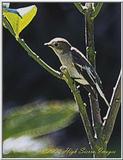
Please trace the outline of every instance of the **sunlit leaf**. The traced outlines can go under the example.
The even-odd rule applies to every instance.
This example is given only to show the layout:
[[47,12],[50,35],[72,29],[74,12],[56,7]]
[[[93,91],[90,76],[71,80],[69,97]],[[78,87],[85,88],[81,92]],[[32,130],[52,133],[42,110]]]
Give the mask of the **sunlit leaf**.
[[8,8],[3,10],[3,14],[9,22],[15,34],[16,38],[20,37],[19,36],[19,35],[24,28],[31,22],[33,18],[36,14],[37,10],[37,7],[34,5],[31,6],[17,9],[12,9]]
[[77,111],[75,103],[71,102],[62,103],[58,102],[51,102],[53,103],[38,104],[34,104],[36,103],[26,105],[21,107],[19,107],[15,110],[14,110],[5,116],[3,126],[3,133],[4,139],[8,138],[9,137],[19,136],[23,135],[38,136],[44,135],[58,130],[63,128],[71,124],[77,113]]

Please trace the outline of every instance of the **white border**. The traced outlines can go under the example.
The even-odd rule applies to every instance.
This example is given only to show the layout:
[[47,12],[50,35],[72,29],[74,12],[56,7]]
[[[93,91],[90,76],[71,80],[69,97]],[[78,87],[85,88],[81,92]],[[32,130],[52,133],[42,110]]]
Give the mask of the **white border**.
[[122,45],[123,41],[123,1],[121,4],[121,157],[123,160],[123,107],[122,109],[123,105],[123,96],[122,98],[123,94],[123,78],[122,73],[123,67],[122,69],[123,65],[123,54],[122,56],[123,52],[123,45],[122,47],[123,43]]
[[[1,99],[0,104],[0,143],[1,141],[0,148],[0,159],[2,159],[2,78],[0,78],[0,95]],[[1,35],[0,38],[0,49],[1,55],[0,58],[1,56],[0,63],[0,77],[2,77],[2,16],[1,18],[2,12],[2,5],[1,4],[3,3],[0,3],[0,23],[1,21],[0,26]]]
[[123,0],[100,0],[102,1],[98,0],[93,0],[95,1],[91,0],[82,0],[84,1],[80,0],[41,0],[43,1],[39,0],[14,0],[16,1],[12,0],[4,0],[1,2],[17,2],[15,3],[20,2],[44,2],[42,3],[47,2],[59,2],[57,3],[62,2],[113,2],[118,3],[119,2],[123,2]]
[[[71,160],[84,159],[82,160],[86,159],[91,160],[89,159],[94,159],[98,160],[103,159],[107,159],[111,160],[116,159],[118,160],[123,159],[123,135],[122,137],[123,133],[123,111],[122,107],[123,97],[122,98],[123,94],[123,78],[122,76],[121,87],[121,158],[2,158],[2,78],[0,80],[0,91],[1,89],[0,95],[1,99],[0,104],[1,108],[0,109],[0,116],[1,114],[0,121],[0,143],[1,141],[0,150],[0,159],[27,159],[31,160],[37,159],[41,159],[45,160],[43,159],[51,160],[49,159],[55,160],[59,160],[64,159],[62,160],[73,159]],[[42,3],[47,2],[80,2],[80,1],[64,0],[53,0],[55,1],[49,0],[40,1],[36,0],[20,0],[16,1],[12,0],[5,0],[0,2],[0,29],[1,33],[0,40],[1,57],[0,62],[0,72],[1,78],[2,76],[2,15],[1,17],[2,13],[2,2],[44,2]],[[122,2],[121,5],[121,69],[122,71],[123,61],[123,55],[122,57],[123,52],[123,48],[122,44],[123,40],[123,0],[119,1],[113,0],[103,0],[100,2],[114,2],[119,3],[117,2]],[[89,2],[92,0],[84,0],[84,2]],[[99,2],[99,0],[94,0],[94,2]]]

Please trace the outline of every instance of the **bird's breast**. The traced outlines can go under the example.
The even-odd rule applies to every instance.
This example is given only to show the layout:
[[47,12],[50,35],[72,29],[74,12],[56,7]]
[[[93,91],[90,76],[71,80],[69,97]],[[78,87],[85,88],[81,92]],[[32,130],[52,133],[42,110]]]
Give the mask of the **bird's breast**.
[[61,55],[59,58],[62,65],[67,67],[67,69],[71,77],[75,79],[78,83],[85,85],[88,85],[88,83],[82,75],[82,74],[79,73],[75,67],[71,56],[70,54],[63,54],[65,55]]

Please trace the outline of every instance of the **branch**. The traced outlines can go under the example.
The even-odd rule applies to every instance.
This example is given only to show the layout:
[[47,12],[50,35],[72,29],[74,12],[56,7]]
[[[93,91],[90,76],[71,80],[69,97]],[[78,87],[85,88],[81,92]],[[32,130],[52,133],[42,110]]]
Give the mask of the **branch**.
[[[24,41],[23,39],[19,38],[16,39],[22,47],[26,50],[28,55],[39,64],[46,70],[54,76],[58,78],[62,79],[61,73],[55,70],[43,61],[36,53],[32,51],[29,47]],[[5,17],[3,17],[3,22],[6,27],[15,38],[15,35],[9,23]]]
[[95,92],[95,97],[93,97],[93,95],[89,93],[90,105],[91,110],[92,122],[92,127],[93,125],[95,135],[94,136],[96,139],[100,137],[97,135],[99,135],[102,124],[102,121],[100,113],[100,108],[98,107],[99,105],[98,100],[98,96]]
[[103,2],[98,2],[96,6],[93,8],[96,10],[94,10],[92,15],[93,19],[96,18],[100,11],[103,5]]
[[[94,4],[92,3],[87,3],[84,5],[86,5],[88,9],[87,10],[85,16],[85,35],[86,51],[86,56],[94,67],[96,68],[96,55],[94,41],[94,22],[91,18],[92,14],[94,9],[93,10]],[[89,98],[90,100],[91,113],[92,119],[92,124],[95,134],[95,138],[98,138],[98,134],[99,135],[102,124],[102,122],[101,117],[99,104],[98,99],[98,95],[94,90],[95,97],[97,98],[94,98],[93,94],[90,94]]]
[[121,71],[119,75],[119,76],[113,91],[112,97],[110,102],[111,108],[108,109],[106,116],[104,120],[103,127],[104,125],[102,132],[101,137],[105,142],[107,144],[109,140],[113,130],[115,123],[118,112],[120,107],[121,101]]
[[91,16],[92,12],[93,12],[91,3],[86,3],[86,5],[88,8],[87,12],[86,10],[85,19],[85,35],[86,51],[86,56],[94,67],[96,68],[95,59],[96,55],[94,43],[94,22],[91,18]]
[[74,4],[79,11],[80,13],[85,14],[87,7],[82,5],[80,2],[75,2]]
[[89,143],[92,149],[94,145],[93,131],[89,120],[89,119],[86,109],[86,105],[83,101],[80,95],[79,90],[78,90],[76,85],[74,81],[70,76],[67,70],[67,69],[62,67],[61,70],[62,72],[65,76],[64,80],[65,80],[71,90],[71,91],[73,94],[76,102],[79,108],[79,110],[84,126],[84,127],[86,131],[87,136],[89,141]]

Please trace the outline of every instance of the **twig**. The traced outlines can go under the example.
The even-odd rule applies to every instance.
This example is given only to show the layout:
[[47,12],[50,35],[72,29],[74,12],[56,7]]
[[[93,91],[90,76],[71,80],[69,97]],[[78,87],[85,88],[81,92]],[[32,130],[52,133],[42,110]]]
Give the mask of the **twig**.
[[86,5],[88,8],[87,12],[86,10],[85,19],[85,35],[86,51],[86,56],[94,67],[96,68],[95,59],[96,55],[94,41],[94,22],[91,18],[91,15],[93,11],[92,7],[92,3],[86,3]]
[[93,95],[89,93],[90,105],[91,111],[92,121],[92,125],[94,129],[94,135],[95,133],[94,137],[97,139],[99,135],[101,127],[102,121],[100,113],[100,108],[98,107],[94,107],[99,105],[98,101],[98,97],[95,96],[98,96],[96,93],[94,98]]
[[111,108],[108,109],[110,110],[108,110],[105,118],[103,123],[104,129],[103,127],[102,133],[100,137],[102,139],[103,139],[106,144],[107,144],[109,140],[113,130],[117,115],[120,107],[121,101],[121,71],[119,75],[119,76],[113,91],[112,97],[110,102]]
[[[86,56],[94,67],[96,68],[96,60],[95,62],[96,55],[94,41],[94,23],[93,19],[91,19],[93,11],[94,13],[93,3],[86,3],[86,7],[89,9],[86,11],[85,18],[85,35],[86,51]],[[95,91],[95,94],[94,92],[96,99],[91,93],[89,97],[90,101],[91,112],[92,120],[92,124],[95,134],[95,138],[98,138],[98,134],[99,135],[102,124],[101,116],[100,113],[100,109],[98,99],[98,95]]]
[[87,7],[82,5],[81,2],[75,2],[74,4],[76,7],[80,12],[80,13],[85,14]]
[[93,19],[96,18],[96,17],[99,13],[102,7],[103,3],[104,2],[99,2],[95,5],[94,9],[95,8],[94,12],[92,14]]

